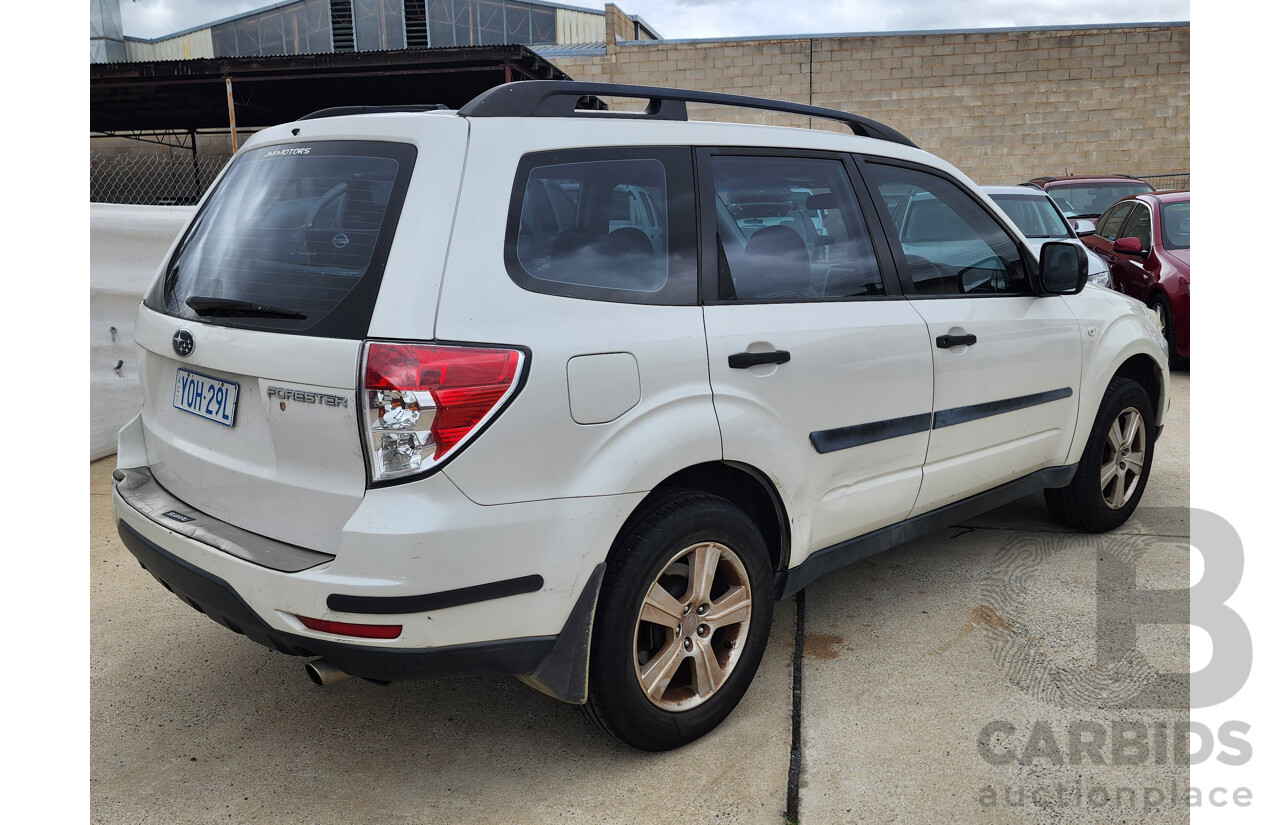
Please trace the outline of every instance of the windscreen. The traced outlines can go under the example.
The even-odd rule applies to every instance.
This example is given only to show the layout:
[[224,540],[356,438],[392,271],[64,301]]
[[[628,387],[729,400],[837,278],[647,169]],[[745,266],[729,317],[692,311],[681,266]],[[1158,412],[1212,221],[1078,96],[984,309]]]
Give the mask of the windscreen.
[[1109,206],[1122,197],[1154,191],[1150,185],[1142,181],[1136,181],[1101,185],[1097,184],[1074,184],[1053,186],[1048,191],[1061,210],[1069,217],[1095,217],[1101,215]]
[[150,307],[182,318],[255,329],[349,338],[364,337],[416,152],[410,144],[338,141],[262,148],[238,155],[187,231],[147,302]]
[[1047,197],[1040,195],[997,195],[990,196],[1027,238],[1040,238],[1060,239],[1071,238],[1072,234],[1065,221]]

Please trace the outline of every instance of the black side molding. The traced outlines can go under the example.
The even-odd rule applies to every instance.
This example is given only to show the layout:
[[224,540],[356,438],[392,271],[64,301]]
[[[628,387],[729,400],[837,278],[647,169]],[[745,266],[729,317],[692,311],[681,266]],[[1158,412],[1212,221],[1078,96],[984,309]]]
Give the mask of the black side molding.
[[331,594],[327,600],[327,606],[333,611],[382,615],[426,612],[538,591],[543,587],[544,581],[540,575],[529,575],[521,577],[497,581],[468,587],[428,594],[394,597],[377,597]]
[[811,443],[817,452],[822,454],[930,430],[932,416],[929,412],[916,415],[813,432],[809,436]]
[[779,586],[777,598],[782,599],[795,594],[825,574],[1016,500],[1038,490],[1067,486],[1076,472],[1076,464],[1043,469],[1022,478],[907,520],[837,544],[815,552],[799,565],[787,571]]
[[[1070,397],[1074,394],[1070,388],[1061,388],[1045,392],[943,410],[931,414],[927,413],[813,432],[808,436],[816,451],[823,454],[933,429],[960,424]],[[938,338],[940,347],[943,339],[949,335]]]
[[1039,393],[943,410],[934,413],[933,428],[936,429],[1013,411],[1070,397],[1073,393],[1071,388],[1067,387]]

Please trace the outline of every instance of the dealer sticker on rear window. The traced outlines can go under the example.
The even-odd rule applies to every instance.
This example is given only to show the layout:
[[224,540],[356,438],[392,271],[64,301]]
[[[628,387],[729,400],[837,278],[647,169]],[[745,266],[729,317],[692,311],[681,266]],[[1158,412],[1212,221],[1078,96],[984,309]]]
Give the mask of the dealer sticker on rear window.
[[180,367],[176,372],[173,406],[178,409],[186,411],[226,426],[234,425],[236,404],[238,392],[238,384],[212,378]]

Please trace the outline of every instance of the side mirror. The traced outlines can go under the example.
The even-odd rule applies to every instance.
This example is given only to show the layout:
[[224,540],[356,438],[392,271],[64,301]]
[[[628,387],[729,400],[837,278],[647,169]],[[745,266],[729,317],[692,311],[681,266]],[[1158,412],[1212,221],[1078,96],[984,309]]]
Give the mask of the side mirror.
[[1072,220],[1072,226],[1078,235],[1082,237],[1095,234],[1097,229],[1096,225],[1092,220],[1081,218]]
[[1136,255],[1140,255],[1144,254],[1142,243],[1137,237],[1124,237],[1116,239],[1113,245],[1113,250],[1118,253]]
[[1088,273],[1088,260],[1085,250],[1075,243],[1061,242],[1046,242],[1040,249],[1040,278],[1043,294],[1062,295],[1075,294],[1081,291],[1087,281]]

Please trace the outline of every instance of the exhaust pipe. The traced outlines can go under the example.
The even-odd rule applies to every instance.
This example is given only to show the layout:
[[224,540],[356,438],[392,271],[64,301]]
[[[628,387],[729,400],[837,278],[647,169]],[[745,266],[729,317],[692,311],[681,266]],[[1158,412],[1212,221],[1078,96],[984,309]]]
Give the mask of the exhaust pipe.
[[306,675],[317,685],[322,686],[330,686],[349,679],[351,675],[343,671],[324,659],[316,659],[305,664]]

